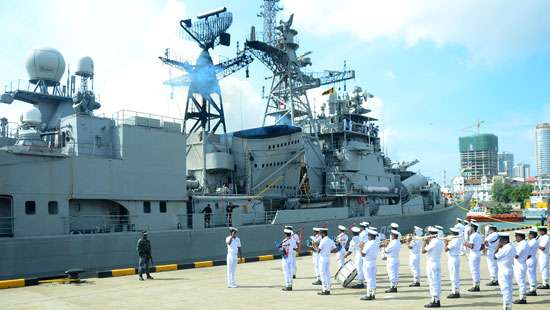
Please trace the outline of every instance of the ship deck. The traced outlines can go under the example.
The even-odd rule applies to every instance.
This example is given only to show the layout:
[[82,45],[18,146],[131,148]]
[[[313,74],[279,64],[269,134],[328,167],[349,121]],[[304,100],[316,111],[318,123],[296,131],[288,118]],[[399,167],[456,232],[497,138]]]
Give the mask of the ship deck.
[[[430,300],[425,273],[425,261],[422,257],[422,287],[408,288],[411,278],[407,265],[408,259],[408,250],[402,249],[401,254],[401,282],[398,294],[383,294],[388,285],[384,261],[378,260],[378,287],[375,301],[364,301],[358,300],[366,291],[355,289],[347,289],[333,283],[332,296],[317,296],[320,286],[313,286],[311,257],[298,257],[298,275],[292,292],[281,292],[281,284],[283,279],[280,260],[276,260],[241,264],[237,267],[237,280],[239,287],[234,289],[226,288],[226,270],[224,266],[165,272],[153,274],[154,280],[138,281],[137,276],[126,276],[100,279],[92,278],[80,284],[42,284],[37,286],[0,290],[2,309],[260,309],[339,309],[343,306],[350,309],[367,306],[388,309],[419,309]],[[450,291],[446,254],[442,261],[443,272],[442,307],[461,309],[469,308],[488,309],[497,309],[501,307],[501,299],[498,287],[485,287],[488,277],[486,261],[482,257],[482,293],[470,293],[465,290],[471,286],[466,257],[462,256],[461,273],[463,298],[454,300],[445,298]],[[528,304],[519,306],[523,310],[545,308],[544,304],[550,305],[550,290],[538,290],[539,296],[528,298]],[[336,263],[333,256],[331,271],[336,272]],[[517,285],[514,284],[514,300],[518,294]]]

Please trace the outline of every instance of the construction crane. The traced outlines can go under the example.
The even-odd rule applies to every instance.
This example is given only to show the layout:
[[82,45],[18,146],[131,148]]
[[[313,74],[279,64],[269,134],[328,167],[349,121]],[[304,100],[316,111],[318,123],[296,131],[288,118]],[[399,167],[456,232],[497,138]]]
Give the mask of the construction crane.
[[476,128],[475,132],[478,136],[480,133],[480,129],[481,125],[485,123],[486,122],[478,120],[471,126],[469,126],[461,129],[462,131],[466,131]]

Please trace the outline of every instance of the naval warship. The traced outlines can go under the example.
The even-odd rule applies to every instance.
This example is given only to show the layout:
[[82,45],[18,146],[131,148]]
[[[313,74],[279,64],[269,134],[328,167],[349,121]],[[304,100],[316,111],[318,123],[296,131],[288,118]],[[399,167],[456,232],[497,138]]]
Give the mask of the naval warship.
[[[298,55],[297,31],[292,28],[293,17],[275,24],[276,1],[266,1],[262,4],[264,23],[263,39],[257,38],[254,27],[235,58],[214,64],[208,52],[218,44],[229,45],[230,35],[226,32],[234,16],[224,8],[199,15],[195,21],[188,19],[180,21],[181,31],[203,48],[195,64],[171,56],[168,51],[159,59],[166,65],[183,72],[182,76],[167,81],[168,86],[186,86],[187,98],[184,119],[123,110],[109,117],[96,113],[100,106],[93,89],[94,63],[90,56],[79,59],[74,74],[65,71],[65,61],[60,52],[52,48],[34,48],[27,57],[28,86],[7,89],[0,97],[2,103],[9,104],[16,100],[30,105],[17,124],[3,118],[0,123],[0,279],[56,274],[74,266],[92,271],[131,266],[137,262],[136,243],[140,231],[149,231],[155,264],[224,258],[226,249],[223,241],[229,225],[238,227],[246,256],[273,253],[283,227],[291,224],[304,240],[315,226],[327,226],[334,232],[337,225],[350,226],[366,220],[384,233],[391,222],[397,222],[404,233],[415,226],[439,225],[447,227],[463,212],[444,198],[437,183],[408,169],[419,161],[394,162],[382,151],[379,127],[369,108],[371,94],[358,87],[349,92],[336,90],[335,85],[355,77],[354,70],[326,71],[320,74],[308,73],[306,68],[312,64],[309,54]],[[272,84],[268,94],[263,124],[258,127],[226,133],[222,94],[218,80],[250,64],[257,59],[272,72]],[[312,111],[306,92],[324,85],[330,86],[320,113]]]

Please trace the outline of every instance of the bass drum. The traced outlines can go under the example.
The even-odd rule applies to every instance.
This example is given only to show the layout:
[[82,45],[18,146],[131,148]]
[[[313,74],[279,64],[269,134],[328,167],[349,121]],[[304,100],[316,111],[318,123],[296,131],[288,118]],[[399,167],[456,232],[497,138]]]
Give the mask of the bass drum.
[[337,272],[335,275],[335,279],[344,287],[348,287],[355,278],[357,275],[357,271],[352,261],[353,260],[347,260]]

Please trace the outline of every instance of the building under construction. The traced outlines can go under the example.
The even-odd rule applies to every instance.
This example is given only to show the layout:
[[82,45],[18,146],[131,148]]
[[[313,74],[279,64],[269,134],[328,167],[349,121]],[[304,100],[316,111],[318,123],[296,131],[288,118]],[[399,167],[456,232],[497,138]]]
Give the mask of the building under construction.
[[490,179],[493,176],[498,174],[498,136],[491,134],[476,134],[476,135],[460,137],[459,142],[461,173],[465,180],[470,180],[472,181],[479,180],[484,176]]

